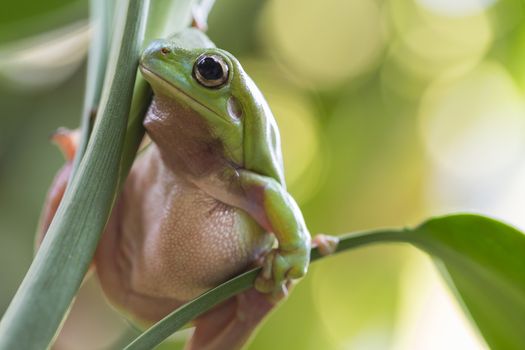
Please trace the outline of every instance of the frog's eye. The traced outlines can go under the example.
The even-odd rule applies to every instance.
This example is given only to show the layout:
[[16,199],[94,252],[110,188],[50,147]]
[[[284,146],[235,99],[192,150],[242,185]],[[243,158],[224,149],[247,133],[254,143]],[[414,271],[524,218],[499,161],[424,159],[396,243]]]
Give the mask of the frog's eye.
[[210,54],[204,54],[198,57],[194,65],[193,72],[195,79],[203,86],[211,88],[218,88],[225,84],[228,81],[229,69],[228,65],[221,56]]

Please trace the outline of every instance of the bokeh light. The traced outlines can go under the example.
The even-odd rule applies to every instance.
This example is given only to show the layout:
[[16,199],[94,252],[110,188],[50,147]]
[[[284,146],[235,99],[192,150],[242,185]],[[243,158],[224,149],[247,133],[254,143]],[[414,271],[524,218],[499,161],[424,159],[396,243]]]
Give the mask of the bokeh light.
[[477,181],[484,178],[493,177],[505,172],[511,171],[520,160],[525,150],[525,106],[522,98],[511,77],[502,66],[494,62],[486,62],[461,79],[453,82],[436,81],[426,93],[423,99],[420,112],[422,137],[432,159],[445,171]]
[[301,0],[280,1],[275,0],[268,3],[265,21],[262,27],[265,43],[269,50],[275,53],[294,74],[298,75],[298,79],[308,83],[324,86],[332,86],[365,73],[369,71],[378,64],[381,53],[384,47],[386,34],[385,29],[384,18],[379,1],[373,0],[356,0],[352,1],[338,0],[328,0],[321,2],[314,1],[307,4]]
[[450,16],[466,16],[470,15],[477,14],[485,10],[490,6],[494,4],[498,0],[416,0],[419,4],[435,12]]
[[[446,16],[421,6],[413,0],[391,0],[389,4],[389,15],[395,34],[389,49],[383,71],[383,83],[389,90],[393,90],[399,95],[410,98],[417,98],[428,83],[433,79],[444,74],[454,77],[464,74],[474,67],[483,57],[487,52],[493,39],[493,29],[487,13],[481,11],[471,15]],[[409,84],[404,84],[402,79],[409,79]]]
[[[398,281],[404,255],[409,251],[407,246],[365,248],[350,254],[334,257],[322,262],[313,269],[310,284],[313,291],[314,303],[323,329],[341,349],[384,349],[394,342],[395,321],[398,304]],[[383,256],[383,259],[377,259],[376,256]],[[340,269],[340,265],[347,268]]]

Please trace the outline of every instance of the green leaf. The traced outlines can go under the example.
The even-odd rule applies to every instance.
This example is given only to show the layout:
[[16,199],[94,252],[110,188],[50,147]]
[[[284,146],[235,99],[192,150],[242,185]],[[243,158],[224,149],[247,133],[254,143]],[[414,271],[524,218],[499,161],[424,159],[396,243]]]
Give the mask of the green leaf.
[[[478,327],[492,349],[525,349],[525,235],[513,228],[491,219],[475,215],[453,215],[433,219],[413,229],[383,230],[354,233],[342,236],[336,252],[341,252],[374,243],[397,242],[409,243],[429,253],[439,265],[449,284],[461,301],[466,311]],[[182,306],[160,321],[134,340],[125,350],[150,349],[159,344],[168,336],[182,327],[188,322],[212,307],[228,298],[253,286],[253,282],[259,270],[257,269],[245,273],[226,282]],[[317,249],[313,249],[311,254],[312,262],[322,258]]]
[[430,220],[410,233],[410,239],[414,244],[440,260],[439,266],[447,281],[462,302],[464,307],[492,349],[525,349],[525,235],[513,228],[497,221],[476,215],[456,215]]

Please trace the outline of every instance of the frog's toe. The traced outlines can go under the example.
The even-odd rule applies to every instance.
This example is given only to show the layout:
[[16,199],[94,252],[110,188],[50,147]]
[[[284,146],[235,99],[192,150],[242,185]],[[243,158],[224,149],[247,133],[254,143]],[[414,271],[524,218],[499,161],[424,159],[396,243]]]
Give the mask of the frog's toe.
[[66,128],[58,128],[51,136],[51,140],[58,146],[65,156],[66,160],[70,161],[74,158],[79,141],[80,133],[78,129],[74,130],[70,130]]
[[254,285],[256,290],[262,293],[271,293],[275,288],[275,284],[273,280],[272,279],[268,279],[261,275],[259,275],[256,280]]
[[317,234],[312,241],[312,246],[318,248],[320,255],[324,256],[332,254],[336,251],[339,241],[338,237],[322,234]]
[[289,269],[286,274],[286,278],[289,279],[297,279],[303,277],[306,273],[306,266],[296,266]]
[[289,263],[285,258],[280,252],[276,252],[273,256],[272,272],[273,280],[275,281],[276,287],[280,287],[281,284],[284,283],[285,279],[290,278],[295,278],[289,274],[292,268],[290,267]]
[[262,270],[260,274],[257,278],[255,284],[255,288],[259,291],[263,293],[271,293],[277,289],[284,281],[284,275],[286,274],[280,272],[281,268],[275,267],[279,265],[278,259],[278,255],[276,250],[275,250],[268,253],[264,258],[262,266]]
[[207,19],[210,9],[207,3],[203,2],[199,5],[194,4],[191,11],[192,13],[192,26],[204,32],[206,32],[208,28]]
[[303,277],[306,273],[308,264],[308,255],[299,250],[295,251],[288,251],[274,250],[267,255],[264,260],[262,270],[255,283],[255,288],[259,291],[265,293],[274,293],[275,291],[282,290],[283,285],[289,280]]
[[272,280],[265,279],[260,276],[256,279],[255,286],[255,290],[266,295],[271,302],[276,303],[284,299],[288,296],[290,290],[294,283],[290,280],[284,281],[283,283],[277,284]]

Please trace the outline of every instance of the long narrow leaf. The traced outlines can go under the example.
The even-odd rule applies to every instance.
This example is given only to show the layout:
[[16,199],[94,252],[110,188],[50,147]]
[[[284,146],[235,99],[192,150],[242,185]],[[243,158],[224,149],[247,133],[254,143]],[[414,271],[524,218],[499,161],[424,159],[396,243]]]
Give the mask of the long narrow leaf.
[[119,9],[123,20],[116,29],[112,50],[112,54],[99,114],[84,157],[80,164],[77,172],[70,184],[39,251],[0,324],[0,350],[22,349],[26,350],[47,348],[54,336],[78,288],[91,261],[100,235],[108,218],[115,196],[121,156],[132,95],[132,87],[135,79],[149,1],[121,1]]

